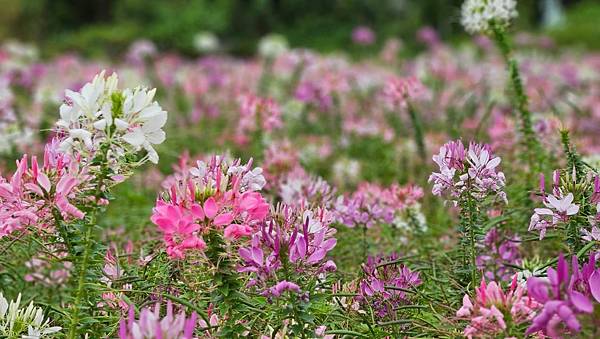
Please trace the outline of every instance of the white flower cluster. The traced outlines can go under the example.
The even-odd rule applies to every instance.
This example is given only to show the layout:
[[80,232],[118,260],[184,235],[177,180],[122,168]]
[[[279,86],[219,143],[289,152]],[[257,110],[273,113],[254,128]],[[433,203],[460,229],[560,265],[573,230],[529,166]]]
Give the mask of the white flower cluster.
[[285,37],[281,35],[275,34],[271,34],[262,38],[259,43],[258,50],[260,55],[266,58],[275,58],[284,53],[289,49],[288,43]]
[[516,8],[517,5],[516,0],[467,0],[462,4],[461,15],[461,23],[464,27],[466,31],[472,34],[481,33],[488,33],[492,27],[491,25],[496,25],[504,29],[508,27],[512,19],[516,18],[518,15]]
[[44,321],[44,317],[42,309],[34,306],[32,301],[26,308],[20,308],[21,295],[19,295],[16,301],[8,301],[0,291],[0,337],[36,339],[41,338],[46,338],[55,333],[59,332],[62,328],[49,326],[50,318]]
[[122,156],[128,154],[134,154],[142,150],[146,150],[148,160],[154,163],[158,163],[159,157],[153,146],[162,143],[165,139],[165,133],[162,129],[167,119],[167,114],[157,102],[153,100],[156,90],[150,90],[140,87],[121,91],[117,90],[118,78],[115,72],[107,78],[103,72],[95,76],[92,83],[88,83],[78,92],[67,90],[65,102],[60,108],[60,119],[57,123],[58,131],[64,133],[65,137],[59,148],[66,153],[75,149],[79,152],[88,152],[93,153],[99,150],[101,145],[108,145],[112,156]]
[[196,34],[193,41],[194,46],[198,52],[203,53],[210,53],[214,52],[218,50],[220,45],[218,37],[214,33],[206,31],[203,31]]

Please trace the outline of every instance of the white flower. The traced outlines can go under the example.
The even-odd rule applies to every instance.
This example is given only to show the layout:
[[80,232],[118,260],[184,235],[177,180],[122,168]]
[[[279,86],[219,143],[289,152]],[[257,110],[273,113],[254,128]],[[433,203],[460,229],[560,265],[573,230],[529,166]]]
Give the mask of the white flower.
[[284,53],[288,50],[288,43],[285,37],[277,34],[271,34],[262,38],[259,43],[258,50],[260,55],[266,58],[275,58]]
[[579,211],[579,206],[573,203],[574,197],[571,192],[564,197],[560,199],[551,194],[546,197],[544,204],[547,208],[536,208],[530,220],[529,231],[536,230],[540,230],[540,241],[545,235],[547,228],[556,226],[560,222],[567,222],[570,216],[577,214]]
[[263,175],[263,169],[258,167],[244,174],[242,181],[242,187],[245,187],[249,191],[258,191],[262,189],[266,184],[266,180]]
[[50,334],[56,333],[62,329],[61,327],[49,327],[50,319],[44,320],[43,310],[39,307],[35,307],[32,302],[24,309],[20,308],[21,295],[19,294],[16,301],[8,302],[0,291],[0,337],[5,337],[16,338],[18,337],[30,339],[46,338]]
[[211,32],[204,31],[197,33],[194,37],[194,46],[197,51],[204,53],[208,53],[216,51],[219,47],[219,41],[216,35]]
[[508,27],[512,19],[518,16],[516,9],[516,0],[466,0],[463,4],[461,10],[461,23],[464,27],[466,31],[472,34],[479,33],[486,33],[490,31],[493,25],[497,25],[503,29]]
[[[167,119],[167,114],[154,99],[155,89],[150,90],[140,87],[133,89],[127,89],[121,92],[117,89],[118,79],[116,74],[106,77],[103,71],[92,80],[92,82],[84,85],[79,92],[67,91],[65,103],[60,107],[60,119],[57,123],[59,132],[63,132],[64,138],[59,146],[62,152],[77,152],[93,156],[93,152],[99,150],[102,144],[110,144],[110,149],[107,153],[116,158],[121,157],[128,153],[136,153],[143,149],[147,154],[146,159],[156,164],[159,159],[158,155],[153,146],[165,141],[165,133],[162,129]],[[118,160],[110,163],[119,164]]]

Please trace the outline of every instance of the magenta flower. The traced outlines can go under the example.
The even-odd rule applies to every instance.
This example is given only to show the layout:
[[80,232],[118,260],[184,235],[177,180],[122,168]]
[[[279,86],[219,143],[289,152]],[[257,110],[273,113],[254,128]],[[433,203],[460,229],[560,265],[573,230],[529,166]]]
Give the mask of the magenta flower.
[[541,312],[533,319],[532,324],[527,330],[526,335],[539,331],[551,337],[558,337],[565,332],[578,333],[581,329],[581,325],[578,319],[579,315],[592,313],[594,308],[592,300],[600,302],[600,270],[596,269],[595,259],[596,254],[590,255],[589,261],[580,269],[577,257],[572,257],[572,268],[570,274],[568,265],[562,254],[560,253],[556,269],[550,267],[547,272],[547,279],[532,277],[527,280],[528,294],[543,306]]
[[84,213],[74,204],[82,204],[86,203],[83,192],[90,190],[89,179],[86,166],[79,159],[57,152],[56,148],[58,143],[54,140],[45,146],[44,163],[40,166],[35,156],[31,157],[31,167],[25,154],[17,164],[17,168],[10,181],[8,181],[0,176],[0,238],[13,232],[31,226],[35,226],[44,228],[54,224],[52,212],[56,209],[65,220],[76,219],[83,219]]
[[371,28],[370,28],[366,26],[358,26],[353,30],[352,34],[352,38],[353,42],[359,45],[370,45],[374,43],[376,38],[374,33]]
[[476,260],[478,269],[484,272],[484,276],[489,280],[496,281],[509,281],[515,272],[509,265],[520,265],[522,261],[521,259],[520,246],[521,241],[519,237],[506,232],[501,232],[498,228],[494,227],[485,236],[483,242],[479,246],[483,249]]
[[[322,209],[308,210],[286,206],[279,206],[273,212],[269,219],[261,224],[259,231],[254,234],[250,246],[240,248],[239,252],[242,262],[237,271],[250,273],[252,278],[248,287],[254,287],[265,295],[278,297],[282,288],[294,291],[298,290],[293,286],[304,286],[305,280],[321,276],[336,269],[335,264],[326,260],[327,253],[333,249],[337,242],[333,236],[336,230],[330,227],[332,219],[328,212]],[[280,281],[277,277],[282,275],[295,278],[293,281]]]
[[395,311],[398,306],[404,305],[410,303],[410,298],[404,290],[411,289],[421,285],[422,282],[419,276],[419,272],[414,272],[404,265],[395,263],[391,263],[399,257],[394,253],[389,256],[369,257],[362,268],[364,276],[359,283],[359,294],[356,298],[365,310],[371,307],[379,318],[395,318]]

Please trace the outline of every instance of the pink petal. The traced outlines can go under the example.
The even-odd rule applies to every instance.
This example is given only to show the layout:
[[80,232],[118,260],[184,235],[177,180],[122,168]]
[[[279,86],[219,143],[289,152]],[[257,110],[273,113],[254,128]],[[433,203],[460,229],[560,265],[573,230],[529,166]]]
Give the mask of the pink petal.
[[218,211],[218,207],[213,197],[210,197],[205,201],[204,206],[204,212],[207,218],[212,219],[216,216]]

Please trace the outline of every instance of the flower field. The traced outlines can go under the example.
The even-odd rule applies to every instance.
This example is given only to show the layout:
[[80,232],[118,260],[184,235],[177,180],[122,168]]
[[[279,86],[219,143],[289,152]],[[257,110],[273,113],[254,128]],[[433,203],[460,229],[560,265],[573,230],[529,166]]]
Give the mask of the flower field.
[[[289,47],[284,37],[273,35],[262,38],[254,57],[242,58],[222,54],[216,37],[204,32],[195,42],[202,55],[195,58],[159,50],[150,40],[137,40],[120,59],[108,61],[67,54],[41,60],[34,46],[13,42],[0,45],[0,337],[17,338],[405,338],[412,337],[525,338],[598,337],[600,320],[600,148],[600,54],[557,48],[549,39],[509,29],[517,14],[514,0],[466,0],[462,10],[462,25],[474,38],[463,45],[445,44],[432,29],[423,28],[416,37],[427,48],[416,56],[403,56],[401,42],[390,38],[375,56],[359,59]],[[367,26],[350,32],[355,43],[369,48],[376,36]]]

